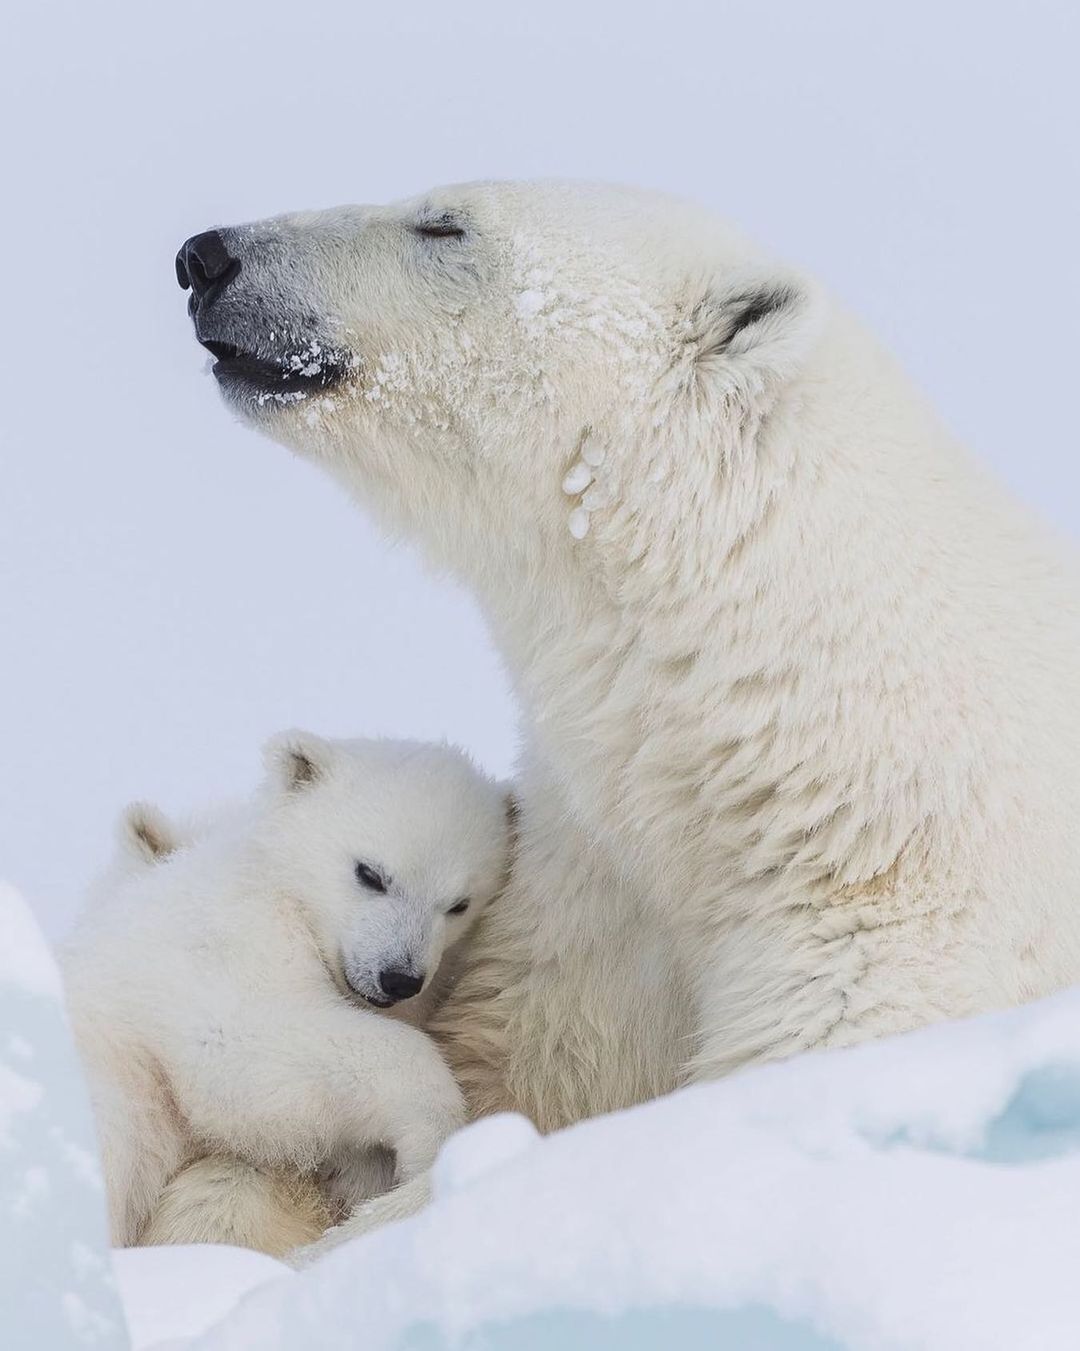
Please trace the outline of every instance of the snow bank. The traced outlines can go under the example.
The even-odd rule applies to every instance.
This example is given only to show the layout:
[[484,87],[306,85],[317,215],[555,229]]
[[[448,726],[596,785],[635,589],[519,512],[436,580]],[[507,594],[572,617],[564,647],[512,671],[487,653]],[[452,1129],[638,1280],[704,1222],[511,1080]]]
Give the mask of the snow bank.
[[482,1121],[450,1142],[436,1172],[436,1202],[421,1216],[345,1245],[287,1286],[269,1287],[198,1344],[199,1351],[349,1347],[362,1320],[364,1351],[532,1350],[542,1348],[709,1347],[776,1350],[1063,1351],[1080,1343],[1080,1289],[1074,1277],[1080,1186],[1080,996],[1073,992],[1028,1008],[845,1052],[813,1056],[699,1088],[541,1140],[517,1117]]
[[194,1246],[120,1249],[113,1252],[113,1268],[131,1340],[131,1351],[146,1351],[168,1340],[182,1345],[220,1321],[248,1292],[276,1279],[293,1277],[290,1269],[270,1256],[244,1249],[202,1245]]
[[[542,1139],[519,1117],[492,1118],[451,1140],[435,1169],[435,1202],[420,1216],[352,1241],[299,1275],[235,1250],[170,1249],[120,1255],[121,1287],[138,1347],[166,1338],[187,1351],[452,1351],[630,1351],[677,1346],[688,1351],[1072,1351],[1080,1342],[1080,1287],[1074,1277],[1080,1210],[1080,991],[1022,1009],[845,1052],[823,1054],[739,1075]],[[116,1314],[101,1268],[101,1197],[92,1187],[68,1119],[84,1120],[55,999],[32,931],[22,930],[27,964],[5,960],[0,997],[24,1009],[4,1066],[19,1082],[4,1092],[3,1195],[21,1275],[5,1279],[4,1304],[36,1332],[14,1345],[74,1346],[68,1293],[101,1318],[101,1346]],[[39,1204],[32,1177],[40,1166],[64,1209]],[[1,937],[26,921],[7,894]],[[258,1285],[214,1327],[208,1326],[238,1295]],[[36,1333],[50,1319],[70,1340]],[[18,969],[28,971],[33,992],[16,984]]]
[[108,1351],[128,1345],[121,1311],[111,1277],[103,1192],[90,1113],[64,1011],[58,974],[50,953],[28,909],[12,889],[0,884],[0,1214],[4,1227],[0,1248],[0,1341],[5,1347],[52,1351],[86,1346]]

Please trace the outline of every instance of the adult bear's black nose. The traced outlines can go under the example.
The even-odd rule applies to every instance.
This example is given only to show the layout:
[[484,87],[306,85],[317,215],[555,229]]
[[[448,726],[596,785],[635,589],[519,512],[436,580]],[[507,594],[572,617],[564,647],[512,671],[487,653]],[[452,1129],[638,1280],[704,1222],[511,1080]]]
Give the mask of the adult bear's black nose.
[[208,297],[224,288],[240,272],[240,261],[231,255],[220,232],[211,230],[189,238],[181,247],[176,257],[176,273],[178,282],[183,289],[191,289],[196,303],[201,303]]
[[416,995],[421,990],[423,983],[423,976],[418,976],[406,971],[391,968],[379,972],[379,984],[382,990],[391,1000],[398,1001],[408,999]]

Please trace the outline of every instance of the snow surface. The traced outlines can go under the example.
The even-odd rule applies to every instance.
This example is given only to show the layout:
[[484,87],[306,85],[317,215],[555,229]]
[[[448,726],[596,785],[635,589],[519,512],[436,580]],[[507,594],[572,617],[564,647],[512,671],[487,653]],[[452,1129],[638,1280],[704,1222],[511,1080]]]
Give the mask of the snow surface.
[[267,1288],[197,1345],[203,1351],[346,1348],[348,1328],[364,1318],[364,1350],[474,1348],[689,1346],[930,1351],[1067,1351],[1080,1338],[1080,1286],[1074,1277],[1080,1209],[1080,991],[1026,1008],[854,1050],[808,1057],[697,1088],[542,1139],[514,1116],[480,1122],[451,1141],[436,1171],[436,1201],[424,1214],[346,1245],[288,1284]]
[[27,907],[11,888],[0,884],[0,1218],[0,1345],[13,1351],[65,1351],[68,1347],[115,1351],[126,1345],[123,1318],[110,1273],[103,1190],[89,1108],[67,1022],[55,963]]
[[269,1256],[248,1250],[210,1245],[115,1250],[112,1255],[113,1270],[128,1325],[132,1351],[143,1351],[168,1340],[183,1344],[218,1323],[248,1293],[274,1280],[292,1278],[292,1270]]
[[[757,1351],[1075,1351],[1080,1329],[1080,1288],[1074,1266],[1080,1227],[1080,989],[1025,1008],[846,1051],[809,1056],[699,1087],[544,1138],[520,1116],[489,1117],[451,1139],[435,1167],[433,1203],[422,1214],[343,1245],[301,1273],[239,1249],[170,1248],[113,1254],[133,1345],[195,1351],[539,1351],[640,1351],[670,1347]],[[16,893],[0,888],[0,936],[7,940],[0,976],[0,1211],[5,1217],[0,1283],[4,1345],[43,1351],[126,1345],[105,1247],[104,1200],[92,1152],[87,1108],[47,949]]]

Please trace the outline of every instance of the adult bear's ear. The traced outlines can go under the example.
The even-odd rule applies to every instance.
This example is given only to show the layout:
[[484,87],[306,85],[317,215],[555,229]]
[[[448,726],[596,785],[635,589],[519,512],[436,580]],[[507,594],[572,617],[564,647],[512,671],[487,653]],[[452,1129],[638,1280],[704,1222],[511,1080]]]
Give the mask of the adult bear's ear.
[[826,298],[817,284],[797,274],[779,269],[746,269],[707,282],[690,304],[684,342],[697,380],[706,385],[715,379],[756,389],[785,380],[797,372],[822,329],[826,310]]
[[160,809],[150,803],[138,802],[129,805],[121,815],[118,831],[119,843],[122,850],[134,862],[145,865],[152,865],[165,859],[175,852],[182,842],[179,832]]
[[320,780],[328,772],[333,760],[333,749],[328,742],[314,734],[298,730],[291,730],[276,735],[267,742],[263,754],[269,778],[272,785],[288,793],[302,791]]

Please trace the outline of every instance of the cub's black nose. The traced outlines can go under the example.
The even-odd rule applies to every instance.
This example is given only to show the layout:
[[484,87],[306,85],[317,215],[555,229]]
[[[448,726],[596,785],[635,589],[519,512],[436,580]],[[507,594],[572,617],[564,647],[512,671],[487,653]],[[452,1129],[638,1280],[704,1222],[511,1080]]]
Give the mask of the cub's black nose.
[[391,999],[397,1001],[403,1000],[413,997],[421,990],[423,983],[423,976],[418,976],[402,970],[392,969],[386,969],[379,973],[379,985],[383,992]]
[[240,272],[240,261],[231,255],[220,232],[211,230],[189,238],[181,247],[175,259],[177,280],[183,289],[191,289],[196,303],[200,303],[226,286]]

